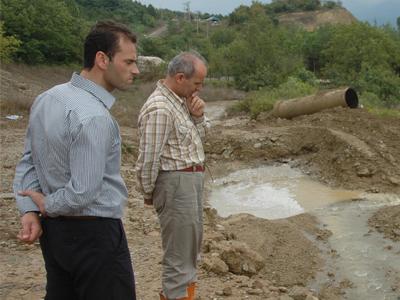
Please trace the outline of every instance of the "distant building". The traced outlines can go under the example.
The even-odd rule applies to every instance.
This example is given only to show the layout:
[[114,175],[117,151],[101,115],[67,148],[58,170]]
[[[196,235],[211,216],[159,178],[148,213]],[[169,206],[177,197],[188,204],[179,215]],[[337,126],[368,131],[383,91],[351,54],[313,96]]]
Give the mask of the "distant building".
[[207,19],[205,20],[208,22],[212,24],[213,25],[218,25],[220,21],[220,19],[219,18],[215,16],[212,16]]

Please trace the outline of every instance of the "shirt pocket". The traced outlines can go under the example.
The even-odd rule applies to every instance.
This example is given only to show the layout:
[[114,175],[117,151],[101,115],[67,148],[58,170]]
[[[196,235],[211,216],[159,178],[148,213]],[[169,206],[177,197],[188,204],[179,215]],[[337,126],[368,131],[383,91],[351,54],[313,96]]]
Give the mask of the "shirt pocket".
[[193,123],[189,121],[184,121],[182,122],[176,123],[176,130],[177,134],[178,144],[182,146],[188,146],[191,144],[192,140]]

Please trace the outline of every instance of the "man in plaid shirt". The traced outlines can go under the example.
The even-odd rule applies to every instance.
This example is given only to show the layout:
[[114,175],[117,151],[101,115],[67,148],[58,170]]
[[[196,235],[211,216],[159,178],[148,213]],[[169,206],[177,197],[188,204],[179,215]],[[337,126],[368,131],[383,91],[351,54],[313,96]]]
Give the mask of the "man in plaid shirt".
[[204,164],[205,156],[202,141],[210,124],[204,114],[205,102],[199,98],[198,93],[201,89],[207,73],[206,61],[198,53],[190,52],[185,52],[176,56],[169,64],[166,78],[158,82],[155,90],[150,96],[142,108],[139,117],[138,124],[140,137],[139,154],[136,168],[140,188],[144,196],[144,203],[154,205],[160,221],[163,252],[163,262],[162,291],[159,299],[194,299],[194,293],[196,278],[196,268],[201,246],[203,227],[202,212],[203,208]]

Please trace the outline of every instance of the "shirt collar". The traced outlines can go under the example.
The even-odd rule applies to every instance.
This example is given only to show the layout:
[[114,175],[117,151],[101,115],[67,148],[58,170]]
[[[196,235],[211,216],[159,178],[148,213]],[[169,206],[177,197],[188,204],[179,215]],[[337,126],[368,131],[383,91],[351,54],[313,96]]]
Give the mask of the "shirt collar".
[[184,99],[180,97],[174,92],[164,84],[164,80],[160,80],[157,82],[157,86],[166,97],[172,100],[177,100],[181,105],[185,104],[185,100]]
[[74,72],[71,78],[71,84],[88,92],[94,96],[101,102],[109,109],[111,108],[115,101],[115,97],[106,90],[101,86],[92,81],[85,78],[79,75],[78,73]]

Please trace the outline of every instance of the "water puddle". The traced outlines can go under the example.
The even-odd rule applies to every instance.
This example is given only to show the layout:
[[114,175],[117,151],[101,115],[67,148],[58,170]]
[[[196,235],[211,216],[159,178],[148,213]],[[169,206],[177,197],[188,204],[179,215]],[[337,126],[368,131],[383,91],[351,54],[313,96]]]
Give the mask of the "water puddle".
[[[367,220],[380,206],[400,204],[400,195],[367,194],[357,191],[350,191],[330,188],[312,180],[301,172],[286,165],[279,165],[237,171],[215,181],[208,198],[211,206],[215,208],[222,217],[240,213],[248,213],[261,218],[270,219],[284,218],[305,212],[309,212],[317,216],[326,229],[333,233],[329,240],[330,247],[336,251],[338,259],[333,260],[327,253],[325,258],[327,264],[326,269],[321,272],[311,286],[317,290],[322,284],[350,280],[352,287],[346,290],[343,299],[354,300],[400,300],[400,292],[391,288],[397,284],[400,277],[400,243],[395,243],[383,238],[381,234],[370,231]],[[327,276],[332,272],[336,274],[334,278]]]
[[[382,234],[370,231],[367,224],[370,217],[376,210],[385,205],[396,205],[400,204],[400,196],[392,195],[382,195],[366,194],[363,200],[346,202],[336,204],[324,209],[319,209],[313,212],[325,225],[332,233],[329,242],[332,248],[336,250],[339,257],[335,262],[332,270],[336,277],[337,282],[347,279],[352,283],[353,288],[347,289],[344,299],[354,300],[359,299],[374,300],[378,299],[387,300],[400,300],[400,291],[394,291],[392,287],[394,287],[399,283],[400,277],[400,243],[396,243],[383,238]],[[326,270],[318,275],[315,282],[315,286],[333,280],[326,277]]]
[[210,205],[215,208],[222,217],[226,217],[233,214],[244,213],[252,214],[258,217],[269,219],[275,219],[284,218],[329,205],[337,202],[360,197],[361,192],[357,191],[350,191],[330,188],[312,180],[298,170],[292,168],[288,165],[262,167],[255,169],[246,169],[237,171],[215,181],[209,199]]

